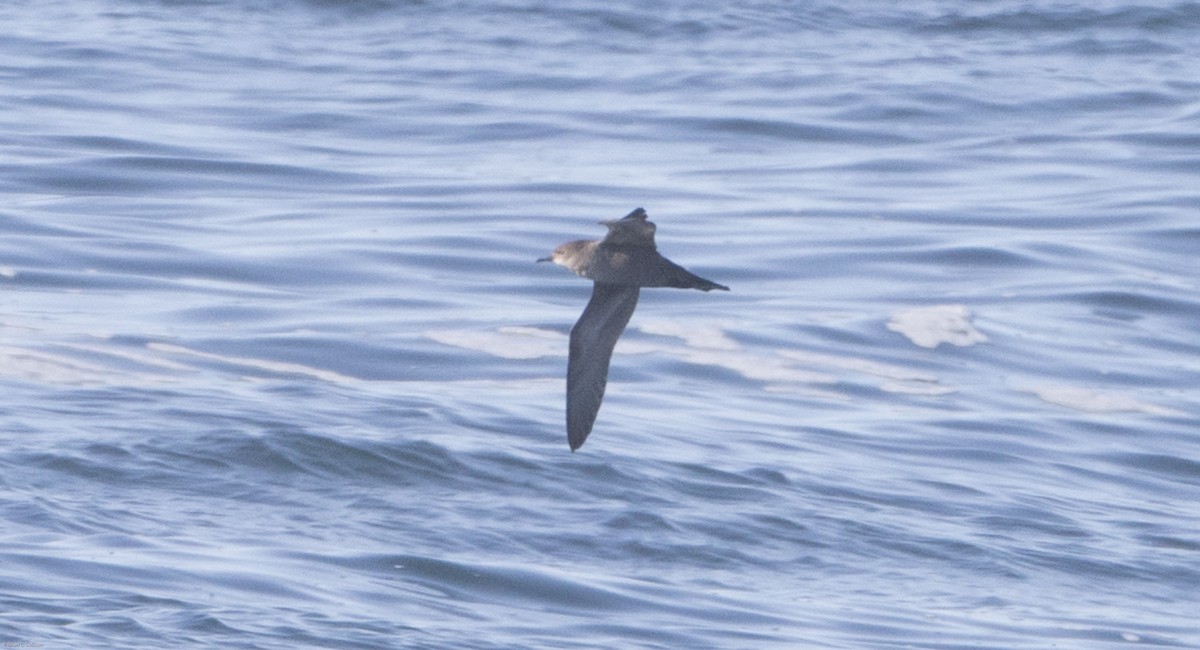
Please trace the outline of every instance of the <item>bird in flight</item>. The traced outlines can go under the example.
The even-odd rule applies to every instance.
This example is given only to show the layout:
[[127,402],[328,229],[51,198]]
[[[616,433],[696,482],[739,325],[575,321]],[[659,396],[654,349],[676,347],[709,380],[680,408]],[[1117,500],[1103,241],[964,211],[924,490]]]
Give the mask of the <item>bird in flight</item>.
[[571,330],[567,376],[566,422],[569,447],[574,451],[582,445],[591,431],[604,395],[611,356],[615,345],[634,311],[642,287],[692,288],[707,291],[715,289],[729,291],[728,287],[697,276],[659,254],[654,239],[656,227],[643,208],[637,208],[621,219],[600,221],[609,231],[602,240],[580,240],[564,243],[538,262],[550,261],[594,281],[593,292],[584,312]]

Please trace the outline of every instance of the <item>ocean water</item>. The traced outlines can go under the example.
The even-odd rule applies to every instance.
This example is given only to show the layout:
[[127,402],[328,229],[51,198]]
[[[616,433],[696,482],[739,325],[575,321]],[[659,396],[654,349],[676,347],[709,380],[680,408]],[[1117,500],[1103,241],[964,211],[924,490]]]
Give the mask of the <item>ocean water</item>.
[[[0,641],[8,648],[1061,648],[1200,647],[1200,5],[1195,2],[598,2],[48,0],[0,6],[0,392]],[[571,454],[562,423],[567,334],[591,292],[588,282],[536,259],[641,205],[657,223],[662,253],[732,292],[647,290],[614,356],[607,397],[587,446]]]

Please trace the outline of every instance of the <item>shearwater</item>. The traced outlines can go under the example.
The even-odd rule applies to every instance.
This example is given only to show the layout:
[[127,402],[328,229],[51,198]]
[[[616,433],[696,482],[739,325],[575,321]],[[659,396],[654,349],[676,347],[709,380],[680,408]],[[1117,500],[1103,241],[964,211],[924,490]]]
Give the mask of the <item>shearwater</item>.
[[571,330],[567,376],[566,421],[569,446],[573,452],[582,446],[592,429],[605,392],[610,361],[614,347],[634,311],[642,287],[694,288],[704,291],[716,289],[728,291],[727,287],[697,276],[659,254],[654,239],[656,227],[643,208],[637,208],[621,219],[598,222],[609,229],[603,240],[581,240],[564,243],[555,249],[551,255],[538,261],[550,261],[594,281],[592,296],[583,313]]

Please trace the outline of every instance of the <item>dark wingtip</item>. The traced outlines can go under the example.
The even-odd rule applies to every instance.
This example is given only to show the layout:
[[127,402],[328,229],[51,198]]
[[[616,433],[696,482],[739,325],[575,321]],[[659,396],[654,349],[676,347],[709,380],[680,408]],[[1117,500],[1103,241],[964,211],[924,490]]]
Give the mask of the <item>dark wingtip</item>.
[[590,423],[585,430],[576,423],[575,427],[568,427],[567,436],[570,449],[573,452],[582,447],[590,433],[591,429]]
[[701,278],[702,284],[692,285],[696,288],[706,292],[708,291],[715,290],[730,291],[729,287],[707,280]]
[[639,219],[644,220],[648,218],[646,211],[641,207],[637,207],[622,219]]

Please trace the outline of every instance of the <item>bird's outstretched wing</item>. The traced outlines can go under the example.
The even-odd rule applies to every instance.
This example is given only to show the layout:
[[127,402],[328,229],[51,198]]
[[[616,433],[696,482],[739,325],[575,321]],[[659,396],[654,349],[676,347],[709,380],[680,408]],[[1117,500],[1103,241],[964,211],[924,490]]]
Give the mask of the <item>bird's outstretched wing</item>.
[[639,271],[643,281],[638,284],[644,287],[668,287],[688,289],[698,289],[706,292],[714,289],[728,291],[728,287],[711,281],[698,276],[656,252],[649,252],[638,257],[645,259]]
[[625,328],[636,306],[640,291],[638,286],[595,283],[590,301],[571,331],[567,378],[567,423],[568,441],[572,452],[582,446],[592,428],[604,395],[611,356],[616,342]]

